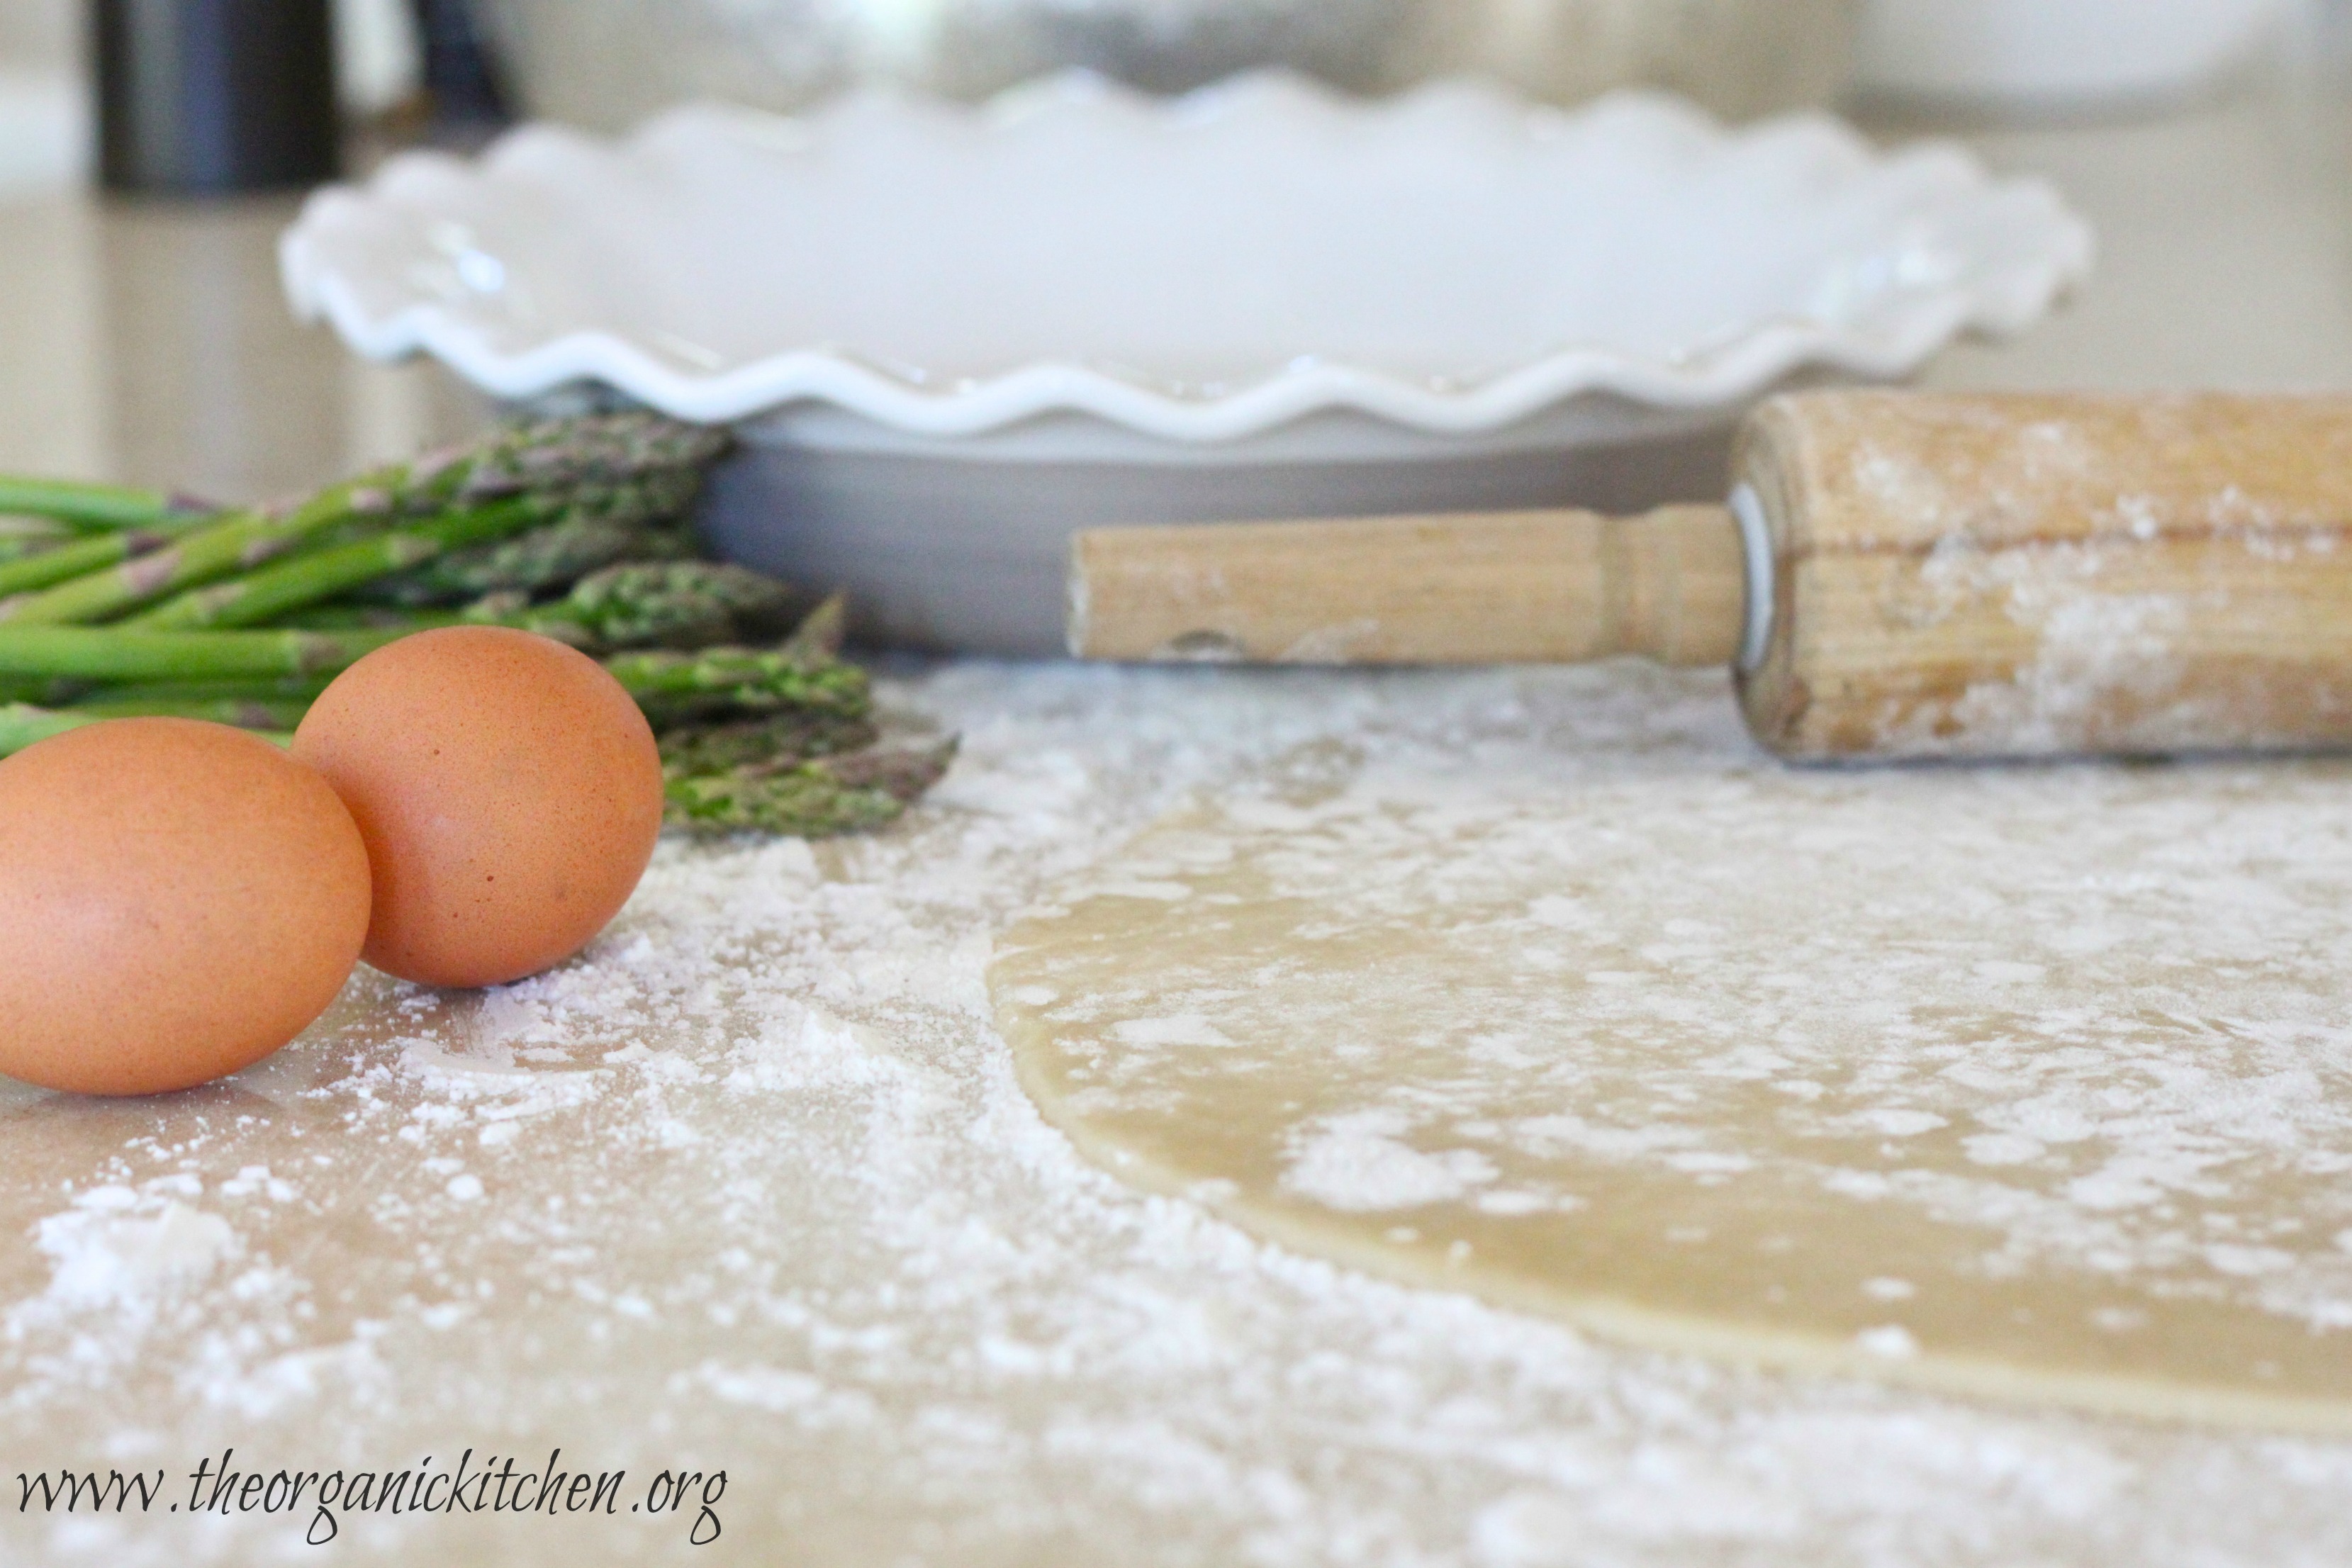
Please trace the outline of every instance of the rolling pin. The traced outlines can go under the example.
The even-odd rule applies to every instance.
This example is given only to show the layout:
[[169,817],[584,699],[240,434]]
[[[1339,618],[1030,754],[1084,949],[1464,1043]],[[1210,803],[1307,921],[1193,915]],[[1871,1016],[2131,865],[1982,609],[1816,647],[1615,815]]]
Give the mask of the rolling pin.
[[1570,511],[1105,530],[1077,535],[1071,549],[1068,632],[1073,655],[1097,659],[1349,664],[1572,662],[1637,654],[1676,666],[1733,665],[1747,725],[1766,748],[1792,760],[1903,760],[2352,747],[2352,396],[1943,395],[1849,390],[1781,396],[1759,407],[1737,440],[1732,501],[1619,519]]

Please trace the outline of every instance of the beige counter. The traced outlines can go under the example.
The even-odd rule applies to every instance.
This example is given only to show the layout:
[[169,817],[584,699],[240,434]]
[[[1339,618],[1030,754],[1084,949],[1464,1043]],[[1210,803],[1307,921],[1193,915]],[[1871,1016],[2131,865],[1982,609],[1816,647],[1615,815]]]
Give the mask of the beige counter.
[[[32,1563],[353,1562],[1292,1564],[2331,1563],[2352,1559],[2352,1447],[1993,1408],[1622,1351],[1459,1298],[1398,1289],[1258,1246],[1182,1204],[1137,1197],[1082,1163],[1018,1093],[981,984],[992,934],[1179,799],[1279,762],[1311,770],[1381,734],[1501,726],[1506,743],[1606,745],[1628,703],[1669,716],[1699,748],[1744,746],[1717,679],[1638,670],[1265,677],[950,666],[905,674],[888,695],[966,733],[965,757],[934,803],[888,837],[832,846],[666,847],[639,900],[583,963],[493,996],[418,994],[365,975],[312,1037],[229,1084],[152,1102],[85,1103],[0,1088],[0,1560]],[[0,467],[172,484],[229,499],[286,492],[467,427],[483,410],[432,367],[368,368],[284,317],[269,254],[285,206],[117,208],[66,200],[10,210],[0,223]],[[2020,345],[1960,348],[1931,373],[1937,385],[2344,385],[2352,372],[2352,144],[2333,100],[2283,88],[2175,121],[1983,136],[1998,163],[2052,174],[2102,227],[2105,263],[2076,308]],[[331,1545],[302,1545],[313,1510],[190,1517],[190,1471],[234,1446],[234,1468],[439,1472],[488,1455],[625,1475],[609,1516],[343,1514]],[[21,1512],[18,1471],[93,1467],[165,1475],[152,1512]],[[647,1513],[648,1486],[667,1468],[727,1475],[714,1544],[688,1546],[709,1479],[681,1512]]]

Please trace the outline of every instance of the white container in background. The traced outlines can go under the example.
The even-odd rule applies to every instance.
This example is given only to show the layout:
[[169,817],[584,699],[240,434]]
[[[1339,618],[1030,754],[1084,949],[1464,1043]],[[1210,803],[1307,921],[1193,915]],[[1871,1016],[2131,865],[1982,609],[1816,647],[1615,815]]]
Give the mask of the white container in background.
[[2054,107],[2171,99],[2190,95],[2242,67],[2274,35],[2298,0],[1869,0],[1861,47],[1860,85],[1874,95]]
[[87,94],[77,79],[63,71],[16,68],[0,60],[0,202],[15,201],[68,189],[84,178],[91,139]]
[[416,92],[421,81],[422,60],[414,16],[408,0],[333,0],[340,98],[347,113],[364,118],[386,112]]

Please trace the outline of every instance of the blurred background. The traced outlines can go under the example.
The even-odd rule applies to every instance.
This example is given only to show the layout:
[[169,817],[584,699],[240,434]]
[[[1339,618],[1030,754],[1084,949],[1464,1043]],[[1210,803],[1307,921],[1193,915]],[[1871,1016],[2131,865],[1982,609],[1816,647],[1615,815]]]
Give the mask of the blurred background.
[[[1284,63],[1360,92],[1389,90],[1426,76],[1480,70],[1563,103],[1635,81],[1684,92],[1732,119],[1837,99],[2049,115],[2142,110],[2219,88],[2269,56],[2319,49],[2352,12],[2352,0],[328,0],[341,108],[361,122],[413,109],[433,50],[474,29],[492,47],[523,110],[598,129],[622,129],[670,102],[702,96],[790,110],[859,79],[893,79],[972,99],[1059,66],[1084,65],[1158,90],[1182,90],[1253,64]],[[0,195],[57,187],[89,167],[91,97],[86,82],[92,0],[8,0],[0,6]],[[129,13],[159,9],[159,0],[128,0]]]
[[[1182,89],[1248,64],[1283,63],[1369,93],[1441,73],[1484,71],[1563,103],[1631,82],[1682,91],[1729,119],[1813,105],[1840,109],[1881,139],[1959,134],[2000,168],[2048,173],[2102,228],[2104,268],[2077,310],[2015,347],[1959,350],[1931,373],[1940,384],[2342,384],[2352,363],[2352,145],[2342,73],[2352,0],[332,0],[327,38],[340,145],[319,150],[352,174],[405,144],[478,145],[505,114],[548,116],[613,131],[675,100],[708,95],[785,110],[862,79],[887,79],[972,98],[1055,66],[1087,65],[1158,89]],[[166,37],[253,0],[0,0],[0,467],[194,486],[231,498],[284,492],[480,420],[485,405],[433,366],[367,366],[287,317],[271,258],[303,178],[257,180],[289,188],[199,196],[156,192],[156,164],[144,195],[99,195],[97,15],[112,16],[112,70],[188,68]]]

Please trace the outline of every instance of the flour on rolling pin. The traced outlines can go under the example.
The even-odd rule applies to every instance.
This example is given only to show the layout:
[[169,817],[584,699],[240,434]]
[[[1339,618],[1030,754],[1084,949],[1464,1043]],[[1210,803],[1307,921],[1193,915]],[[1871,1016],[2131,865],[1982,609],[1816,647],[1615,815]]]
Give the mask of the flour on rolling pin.
[[1763,405],[1742,433],[1733,510],[1683,508],[1627,521],[1575,513],[1098,531],[1074,543],[1072,650],[1094,658],[1223,657],[1311,663],[1564,662],[1633,652],[1677,664],[1738,660],[1743,710],[1757,737],[1780,755],[1813,761],[2315,748],[2352,743],[2352,397],[1924,395],[1844,391],[1785,397]]

